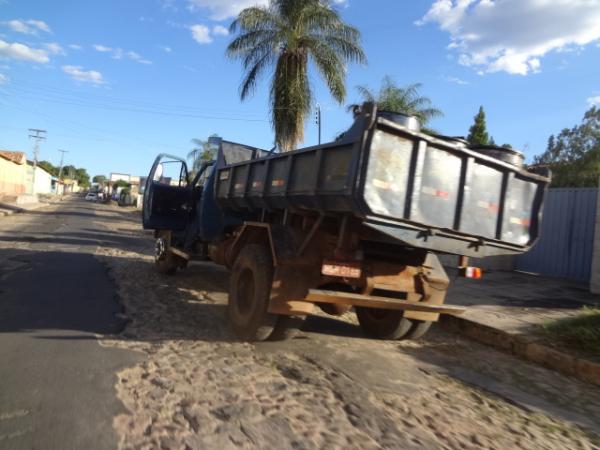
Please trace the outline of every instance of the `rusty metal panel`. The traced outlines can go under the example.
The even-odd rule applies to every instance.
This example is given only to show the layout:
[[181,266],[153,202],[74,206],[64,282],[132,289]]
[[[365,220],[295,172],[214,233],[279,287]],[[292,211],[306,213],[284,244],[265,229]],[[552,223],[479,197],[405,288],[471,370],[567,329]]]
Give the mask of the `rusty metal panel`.
[[530,251],[517,257],[516,262],[516,269],[524,271],[565,278],[585,283],[589,282],[591,269],[598,188],[554,188],[549,190],[544,205],[540,239]]

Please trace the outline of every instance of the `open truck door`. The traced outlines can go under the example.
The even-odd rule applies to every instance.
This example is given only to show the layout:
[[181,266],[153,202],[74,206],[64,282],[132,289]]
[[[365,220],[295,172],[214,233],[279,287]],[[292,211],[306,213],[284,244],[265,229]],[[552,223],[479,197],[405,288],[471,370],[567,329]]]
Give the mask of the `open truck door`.
[[191,189],[187,165],[184,159],[168,154],[159,154],[155,161],[147,179],[143,200],[143,225],[145,229],[182,231],[187,225],[191,208]]

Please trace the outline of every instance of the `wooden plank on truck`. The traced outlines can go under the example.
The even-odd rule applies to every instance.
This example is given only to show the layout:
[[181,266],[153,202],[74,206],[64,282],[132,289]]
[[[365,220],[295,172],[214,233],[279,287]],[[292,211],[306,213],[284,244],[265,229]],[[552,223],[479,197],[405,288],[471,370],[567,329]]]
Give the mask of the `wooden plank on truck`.
[[420,302],[401,300],[384,297],[334,291],[311,289],[305,300],[310,302],[321,303],[329,303],[385,309],[395,309],[409,311],[417,311],[442,314],[460,315],[465,312],[465,308],[449,305],[437,305]]

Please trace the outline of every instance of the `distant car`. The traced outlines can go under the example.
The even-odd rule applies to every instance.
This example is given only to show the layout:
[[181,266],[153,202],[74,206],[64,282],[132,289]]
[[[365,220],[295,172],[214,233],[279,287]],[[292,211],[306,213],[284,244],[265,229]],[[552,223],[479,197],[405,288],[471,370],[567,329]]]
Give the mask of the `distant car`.
[[93,193],[91,192],[87,194],[86,193],[85,200],[88,201],[96,201],[98,200],[98,196],[97,193]]

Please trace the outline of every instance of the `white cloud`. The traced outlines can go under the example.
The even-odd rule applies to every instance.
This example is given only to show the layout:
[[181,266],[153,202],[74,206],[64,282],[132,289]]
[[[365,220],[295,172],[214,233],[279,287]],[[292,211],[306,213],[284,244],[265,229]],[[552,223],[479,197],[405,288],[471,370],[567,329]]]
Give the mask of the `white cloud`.
[[221,25],[215,25],[212,30],[213,35],[229,36],[229,30],[225,27]]
[[213,26],[212,29],[205,25],[201,24],[196,24],[189,27],[191,31],[193,39],[197,42],[201,44],[208,44],[213,42],[215,36],[227,36],[229,33],[228,29],[224,26],[218,25]]
[[207,26],[200,24],[196,24],[189,27],[191,31],[193,39],[197,41],[198,43],[203,44],[207,44],[212,42],[213,40],[210,34],[210,30]]
[[168,46],[162,45],[160,45],[159,48],[165,52],[167,53],[171,53],[172,52],[172,48]]
[[38,63],[47,63],[49,59],[47,52],[40,49],[36,49],[20,43],[9,43],[0,39],[0,57],[33,62]]
[[46,49],[50,54],[59,55],[64,55],[66,54],[63,48],[57,43],[46,43],[44,44],[43,44]]
[[8,83],[10,81],[8,77],[5,75],[0,73],[0,85]]
[[451,83],[457,84],[460,85],[468,85],[469,83],[468,81],[461,79],[457,77],[444,77],[445,80]]
[[133,51],[128,51],[126,56],[130,59],[135,61],[141,64],[152,64],[152,62],[144,58],[139,54]]
[[7,22],[4,22],[11,30],[19,33],[36,35],[40,31],[51,33],[50,27],[44,22],[40,20],[28,19],[30,20],[19,20],[15,19]]
[[74,50],[82,50],[82,46],[77,44],[70,44],[69,47],[70,48]]
[[80,66],[66,65],[62,67],[63,72],[67,73],[73,79],[80,82],[86,82],[98,85],[106,83],[101,73],[97,71],[92,70],[86,71]]
[[415,24],[420,25],[430,22],[437,23],[441,29],[449,33],[451,37],[449,48],[459,52],[459,63],[485,73],[504,71],[510,74],[526,75],[540,70],[541,58],[549,52],[564,50],[574,46],[583,46],[600,39],[600,0],[435,0],[427,13]]
[[269,4],[269,0],[188,0],[188,10],[195,11],[202,9],[208,9],[211,13],[210,18],[214,20],[224,20],[235,16],[242,10],[251,6],[266,6]]
[[110,53],[111,58],[119,60],[126,58],[137,62],[141,64],[152,64],[152,62],[144,58],[136,52],[123,50],[123,49],[118,47],[116,48],[109,47],[99,44],[94,44],[94,49],[102,53]]
[[587,102],[590,107],[595,106],[600,106],[600,95],[596,95],[596,96],[589,97],[587,100]]
[[104,46],[104,45],[95,44],[93,47],[94,49],[100,52],[111,52],[112,50],[112,48]]

